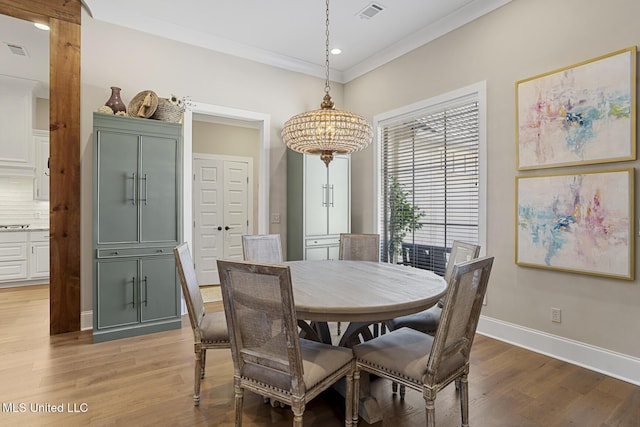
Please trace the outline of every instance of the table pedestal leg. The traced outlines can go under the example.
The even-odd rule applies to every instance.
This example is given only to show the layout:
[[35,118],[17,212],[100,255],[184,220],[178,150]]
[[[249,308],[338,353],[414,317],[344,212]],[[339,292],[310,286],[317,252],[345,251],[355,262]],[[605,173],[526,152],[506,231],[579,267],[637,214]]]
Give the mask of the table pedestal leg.
[[[370,374],[361,371],[360,380],[359,406],[358,411],[361,418],[369,424],[373,424],[382,420],[382,410],[378,402],[370,393]],[[369,326],[372,322],[351,322],[346,329],[340,341],[339,346],[350,347],[359,343],[373,338]],[[344,397],[344,391],[342,387],[339,391]]]
[[377,423],[383,419],[382,409],[376,399],[370,393],[370,375],[361,371],[360,382],[359,414],[362,419],[368,423],[371,424]]

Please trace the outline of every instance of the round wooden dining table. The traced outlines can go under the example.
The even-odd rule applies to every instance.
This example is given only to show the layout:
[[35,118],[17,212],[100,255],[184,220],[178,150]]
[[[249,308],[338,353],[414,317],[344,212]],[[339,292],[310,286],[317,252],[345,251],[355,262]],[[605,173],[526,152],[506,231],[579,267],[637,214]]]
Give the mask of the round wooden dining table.
[[[327,322],[337,321],[350,322],[338,344],[350,346],[358,342],[358,336],[364,333],[370,334],[369,325],[430,308],[444,295],[447,285],[444,279],[433,272],[397,264],[356,261],[339,261],[335,260],[286,262],[290,269],[297,318],[300,326],[310,334],[315,334],[315,338],[328,344],[332,342]],[[371,424],[382,420],[382,412],[377,401],[370,393],[368,374],[361,376],[359,412],[365,421]],[[314,328],[300,320],[310,321],[316,324]]]
[[387,320],[427,309],[434,305],[444,294],[447,286],[445,280],[433,272],[402,265],[378,262],[324,260],[326,261],[290,261],[286,263],[290,268],[297,318],[311,321],[374,322]]

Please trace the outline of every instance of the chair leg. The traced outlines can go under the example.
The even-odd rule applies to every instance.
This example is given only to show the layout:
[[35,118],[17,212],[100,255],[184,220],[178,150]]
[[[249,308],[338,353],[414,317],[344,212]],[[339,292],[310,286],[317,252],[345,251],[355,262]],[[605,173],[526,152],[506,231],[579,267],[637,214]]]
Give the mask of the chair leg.
[[202,359],[201,366],[201,377],[203,380],[205,376],[206,362],[206,348],[203,348],[202,350],[202,354],[201,361]]
[[341,322],[337,322],[337,335],[339,336],[341,333]]
[[462,427],[469,427],[469,422],[468,417],[469,419],[468,394],[468,380],[466,375],[464,375],[459,379],[460,393],[461,417],[461,423]]
[[353,423],[353,403],[354,381],[354,374],[350,373],[345,377],[346,384],[345,407],[345,427],[352,427]]
[[435,400],[425,399],[426,424],[426,427],[435,427]]
[[239,384],[239,380],[235,380],[234,388],[235,390],[235,427],[241,427],[242,423],[243,399],[243,395],[244,391]]
[[394,380],[394,382],[392,382],[392,394],[393,394],[397,393],[398,389],[398,382],[397,384]]
[[406,388],[405,385],[400,385],[400,399],[403,400],[404,400],[406,392]]
[[194,406],[199,406],[200,400],[200,387],[202,375],[202,368],[203,364],[202,357],[202,350],[196,346],[195,353],[195,358],[194,381],[194,394],[193,398],[194,402]]
[[359,418],[359,400],[360,378],[360,371],[356,368],[353,375],[353,387],[352,410],[352,426],[355,427],[357,426]]
[[293,420],[293,427],[303,427],[303,415],[305,408],[305,404],[302,402],[297,402],[293,401],[291,405],[291,409],[292,409],[294,415]]

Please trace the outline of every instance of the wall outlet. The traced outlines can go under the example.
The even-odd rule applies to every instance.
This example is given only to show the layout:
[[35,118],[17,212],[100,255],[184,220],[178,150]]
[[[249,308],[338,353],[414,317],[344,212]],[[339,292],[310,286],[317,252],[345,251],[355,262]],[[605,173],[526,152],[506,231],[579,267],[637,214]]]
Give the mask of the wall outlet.
[[561,309],[552,307],[551,310],[551,321],[555,323],[561,323]]
[[271,223],[274,224],[280,224],[280,213],[272,213],[271,216]]

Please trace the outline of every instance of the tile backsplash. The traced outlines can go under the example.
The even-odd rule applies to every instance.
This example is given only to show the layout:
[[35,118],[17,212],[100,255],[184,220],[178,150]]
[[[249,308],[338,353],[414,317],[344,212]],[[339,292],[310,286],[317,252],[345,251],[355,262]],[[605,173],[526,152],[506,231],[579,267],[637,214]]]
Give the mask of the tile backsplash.
[[0,225],[17,224],[28,224],[33,228],[49,227],[49,201],[34,200],[34,182],[33,178],[27,177],[12,177],[0,176]]

